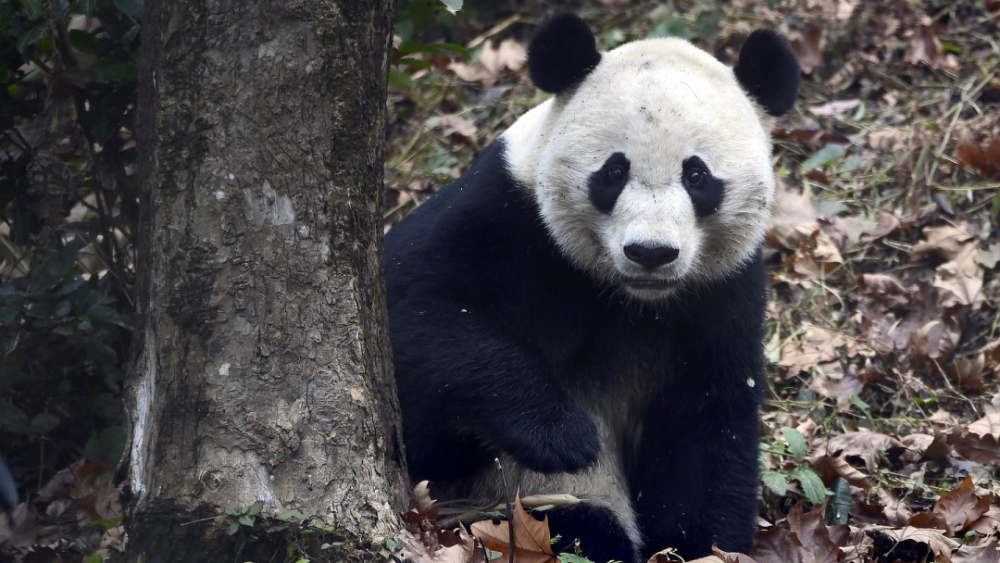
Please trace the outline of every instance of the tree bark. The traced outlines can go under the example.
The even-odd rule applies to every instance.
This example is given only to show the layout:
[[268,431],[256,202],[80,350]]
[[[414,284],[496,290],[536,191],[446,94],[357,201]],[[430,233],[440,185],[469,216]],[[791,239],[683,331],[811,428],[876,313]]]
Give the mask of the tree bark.
[[384,121],[388,56],[396,0],[146,0],[138,124],[142,202],[137,308],[140,325],[134,341],[127,406],[132,430],[124,471],[129,560],[153,562],[231,560],[238,541],[225,533],[224,509],[265,501],[265,514],[294,509],[326,520],[357,546],[394,531],[407,497],[399,415],[386,324],[380,207],[384,156]]

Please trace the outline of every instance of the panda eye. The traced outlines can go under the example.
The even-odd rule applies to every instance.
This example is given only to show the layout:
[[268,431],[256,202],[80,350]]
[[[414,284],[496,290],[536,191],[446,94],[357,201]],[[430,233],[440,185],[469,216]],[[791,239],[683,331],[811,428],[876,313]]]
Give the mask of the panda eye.
[[623,181],[626,175],[625,169],[621,166],[616,165],[608,169],[607,174],[608,179],[612,184],[617,184]]
[[689,186],[693,188],[697,188],[704,184],[707,174],[703,170],[696,168],[689,170],[685,173],[686,180]]

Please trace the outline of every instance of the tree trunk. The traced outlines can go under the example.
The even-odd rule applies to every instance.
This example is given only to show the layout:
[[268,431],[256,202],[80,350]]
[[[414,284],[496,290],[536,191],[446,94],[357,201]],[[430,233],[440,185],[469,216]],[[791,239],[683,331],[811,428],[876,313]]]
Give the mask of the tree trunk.
[[388,49],[391,44],[395,0],[147,0],[142,31],[143,51],[138,122],[142,200],[137,308],[140,325],[134,342],[127,407],[133,430],[124,468],[129,560],[153,562],[233,560],[234,551],[252,529],[228,537],[223,510],[265,501],[265,515],[295,508],[341,530],[353,546],[394,531],[407,497],[398,408],[387,335],[380,216]]

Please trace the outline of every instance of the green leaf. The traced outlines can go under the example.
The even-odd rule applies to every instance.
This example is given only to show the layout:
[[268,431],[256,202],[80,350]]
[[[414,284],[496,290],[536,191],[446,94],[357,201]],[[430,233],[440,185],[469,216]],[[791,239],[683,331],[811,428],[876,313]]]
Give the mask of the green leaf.
[[825,522],[829,525],[836,525],[847,524],[852,504],[849,483],[840,476],[833,482],[833,499],[827,506],[825,514]]
[[91,436],[84,448],[83,454],[86,459],[100,461],[112,467],[117,466],[122,457],[127,439],[127,432],[122,426],[114,426],[103,430],[99,433]]
[[250,516],[245,515],[239,517],[239,523],[245,526],[250,527],[254,526],[255,520],[255,516]]
[[123,82],[136,79],[137,74],[137,69],[132,63],[120,60],[110,59],[102,59],[90,68],[100,80],[107,82]]
[[580,556],[572,553],[560,553],[558,556],[559,561],[562,563],[594,563],[585,557]]
[[260,500],[251,505],[249,510],[247,514],[252,516],[260,513],[264,505],[264,502]]
[[780,430],[787,443],[790,451],[797,461],[801,461],[804,459],[808,451],[807,441],[803,435],[795,429],[787,427],[781,428]]
[[454,15],[463,8],[464,0],[440,0],[445,7],[447,11]]
[[0,287],[0,325],[7,326],[12,326],[16,324],[22,310],[23,301],[23,297],[17,289],[11,284],[6,284]]
[[33,417],[30,423],[30,428],[31,432],[39,434],[46,434],[59,425],[59,418],[50,413],[44,412]]
[[805,173],[817,168],[825,167],[839,160],[846,152],[846,145],[826,145],[818,151],[811,157],[802,163],[802,172]]
[[25,54],[27,50],[39,41],[47,26],[46,22],[42,22],[22,32],[17,38],[15,42],[15,47],[20,53]]
[[683,17],[675,17],[663,22],[653,28],[647,36],[647,38],[674,37],[678,37],[684,39],[691,39],[691,34],[688,28],[688,23]]
[[96,54],[98,47],[98,39],[91,33],[75,29],[69,31],[68,35],[70,44],[79,51],[88,54]]
[[232,522],[229,526],[228,531],[228,535],[233,535],[239,530],[240,526],[241,525],[237,522]]
[[74,5],[74,12],[89,15],[95,15],[99,8],[100,0],[78,0]]
[[30,20],[36,20],[45,16],[46,12],[41,0],[21,0],[22,5],[25,7],[27,14]]
[[849,399],[850,403],[862,411],[866,413],[870,411],[870,406],[856,395],[852,395]]
[[103,563],[103,556],[98,554],[99,555],[92,555],[87,558],[87,563]]
[[389,83],[392,87],[400,89],[408,89],[412,88],[414,84],[412,79],[409,74],[400,71],[395,69],[390,69],[389,76]]
[[137,18],[141,17],[143,8],[143,0],[113,0],[113,4],[123,13],[133,18]]
[[785,475],[779,472],[773,471],[766,471],[763,476],[763,481],[765,485],[779,496],[784,496],[787,492],[788,481]]
[[280,521],[301,521],[305,519],[304,515],[298,510],[293,509],[280,512],[275,518]]
[[803,491],[808,499],[814,504],[820,504],[825,501],[828,493],[818,473],[810,468],[800,467],[792,471],[791,476],[801,484]]
[[298,559],[295,563],[310,563],[310,559],[304,558],[300,558],[302,559]]

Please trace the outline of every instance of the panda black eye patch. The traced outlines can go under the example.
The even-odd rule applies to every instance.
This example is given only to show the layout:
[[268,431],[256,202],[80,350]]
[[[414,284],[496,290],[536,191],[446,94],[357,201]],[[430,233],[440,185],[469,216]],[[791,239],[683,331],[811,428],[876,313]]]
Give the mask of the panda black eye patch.
[[725,189],[725,185],[723,181],[713,176],[704,162],[698,156],[691,156],[683,162],[681,180],[692,201],[697,217],[704,217],[714,214],[718,209],[722,202]]
[[589,196],[595,208],[604,213],[610,214],[617,200],[629,179],[630,162],[623,153],[618,152],[610,156],[599,170],[592,173],[588,179]]

